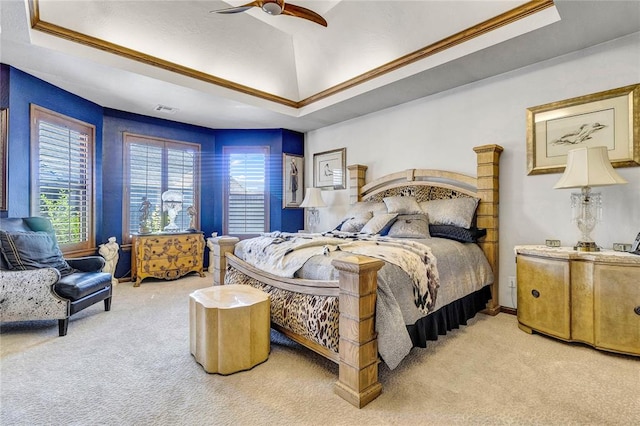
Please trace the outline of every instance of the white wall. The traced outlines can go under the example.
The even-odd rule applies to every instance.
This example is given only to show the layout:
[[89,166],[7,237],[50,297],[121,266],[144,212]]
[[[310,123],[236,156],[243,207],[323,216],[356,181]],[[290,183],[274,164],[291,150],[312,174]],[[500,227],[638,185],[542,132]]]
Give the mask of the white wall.
[[[378,178],[385,174],[410,168],[448,169],[474,175],[476,171],[476,158],[473,145],[498,144],[504,147],[501,163],[500,188],[500,304],[515,308],[515,294],[507,286],[508,276],[515,276],[513,246],[521,244],[544,244],[545,238],[560,239],[565,246],[574,244],[579,236],[576,226],[570,222],[569,190],[552,190],[561,174],[551,174],[528,176],[526,166],[526,108],[633,84],[640,83],[640,32],[613,41],[477,82],[352,120],[309,132],[306,141],[306,182],[312,182],[312,153],[347,147],[347,164],[364,164],[368,166],[367,181]],[[640,167],[616,169],[629,183],[625,185],[599,188],[604,200],[603,220],[592,235],[598,244],[611,249],[613,242],[632,242],[640,229]],[[332,228],[348,208],[348,190],[322,192],[325,200],[331,207],[321,210],[320,231]]]

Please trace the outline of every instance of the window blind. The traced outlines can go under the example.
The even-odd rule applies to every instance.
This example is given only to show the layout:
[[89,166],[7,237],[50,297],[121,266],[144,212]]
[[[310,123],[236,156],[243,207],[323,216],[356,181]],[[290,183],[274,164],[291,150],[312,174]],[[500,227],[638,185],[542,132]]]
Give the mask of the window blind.
[[51,220],[59,244],[69,251],[87,249],[94,247],[93,221],[93,127],[35,107],[33,113],[35,126],[34,127],[33,159],[37,159],[36,172],[32,177],[35,192],[32,205],[32,214],[45,217]]
[[268,231],[268,198],[267,169],[268,147],[225,147],[225,154],[228,161],[228,173],[226,185],[225,233],[236,235],[253,235]]
[[183,196],[182,207],[175,220],[175,224],[183,231],[189,227],[191,218],[186,210],[190,206],[199,207],[199,157],[200,149],[199,145],[125,133],[124,137],[125,155],[125,200],[126,222],[123,228],[123,241],[130,242],[130,235],[140,230],[140,215],[142,207],[144,201],[149,202],[150,231],[155,232],[162,231],[168,222],[167,216],[162,207],[162,193],[168,190],[179,191]]

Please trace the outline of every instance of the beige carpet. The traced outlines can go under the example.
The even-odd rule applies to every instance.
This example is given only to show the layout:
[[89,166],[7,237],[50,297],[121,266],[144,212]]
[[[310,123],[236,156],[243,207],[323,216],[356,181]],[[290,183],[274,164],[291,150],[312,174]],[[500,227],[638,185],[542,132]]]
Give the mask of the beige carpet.
[[425,349],[414,349],[394,372],[381,365],[382,395],[363,409],[356,409],[332,393],[338,367],[273,332],[270,359],[252,370],[228,376],[209,375],[190,356],[188,330],[188,293],[208,285],[212,278],[189,277],[170,282],[147,280],[137,289],[127,282],[116,286],[111,313],[104,312],[102,303],[86,309],[71,320],[67,337],[57,337],[57,321],[3,324],[1,328],[0,425],[244,425],[273,424],[317,425],[494,424],[542,425],[559,424],[623,425],[640,424],[640,359],[601,352],[585,346],[563,343],[537,335],[528,335],[517,328],[515,316],[501,314],[496,317],[478,316],[470,325],[447,335]]

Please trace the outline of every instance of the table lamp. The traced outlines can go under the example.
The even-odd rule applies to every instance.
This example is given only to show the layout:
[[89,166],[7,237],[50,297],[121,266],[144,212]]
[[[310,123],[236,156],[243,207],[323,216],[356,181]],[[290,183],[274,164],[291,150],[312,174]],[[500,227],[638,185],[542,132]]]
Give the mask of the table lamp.
[[553,189],[572,188],[581,188],[581,193],[571,193],[572,220],[576,222],[582,236],[573,249],[580,251],[599,251],[599,248],[590,235],[596,224],[601,218],[601,193],[591,193],[591,187],[628,183],[614,169],[609,161],[607,147],[603,146],[578,148],[568,151],[567,164],[564,173]]
[[313,231],[313,229],[319,222],[319,214],[318,207],[326,207],[326,204],[325,204],[321,194],[321,188],[307,188],[306,193],[304,199],[300,205],[300,207],[307,208],[307,224],[310,230]]

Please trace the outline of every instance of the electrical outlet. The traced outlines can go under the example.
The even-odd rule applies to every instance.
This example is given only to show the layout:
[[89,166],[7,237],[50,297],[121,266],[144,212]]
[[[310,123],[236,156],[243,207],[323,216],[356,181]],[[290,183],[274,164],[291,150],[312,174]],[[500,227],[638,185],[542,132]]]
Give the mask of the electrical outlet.
[[509,276],[508,278],[508,282],[509,288],[516,288],[516,280],[514,276]]

